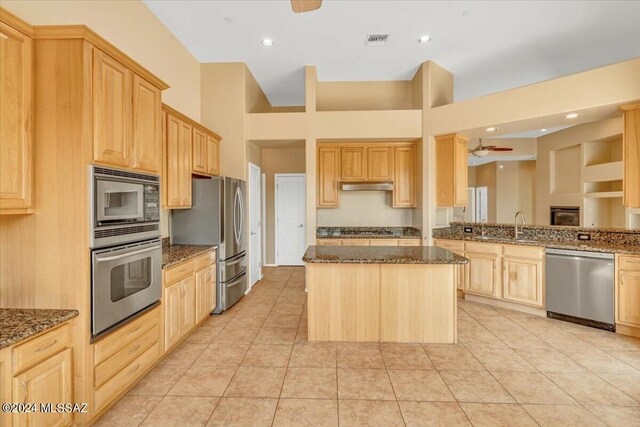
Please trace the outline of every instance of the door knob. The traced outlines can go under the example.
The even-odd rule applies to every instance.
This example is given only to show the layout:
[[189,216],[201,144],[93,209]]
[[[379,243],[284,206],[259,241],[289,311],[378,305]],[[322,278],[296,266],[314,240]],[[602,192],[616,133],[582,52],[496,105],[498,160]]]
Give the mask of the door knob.
[[301,224],[297,227],[300,228],[301,228],[305,225]]

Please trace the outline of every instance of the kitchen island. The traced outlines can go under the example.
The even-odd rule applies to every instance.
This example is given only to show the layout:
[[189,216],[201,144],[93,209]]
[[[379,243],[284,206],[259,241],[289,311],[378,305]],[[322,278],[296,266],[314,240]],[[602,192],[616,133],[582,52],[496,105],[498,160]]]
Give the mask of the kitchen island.
[[305,264],[308,295],[308,341],[414,342],[427,343],[456,343],[456,296],[455,267],[467,263],[467,259],[442,248],[432,247],[310,246],[303,257]]

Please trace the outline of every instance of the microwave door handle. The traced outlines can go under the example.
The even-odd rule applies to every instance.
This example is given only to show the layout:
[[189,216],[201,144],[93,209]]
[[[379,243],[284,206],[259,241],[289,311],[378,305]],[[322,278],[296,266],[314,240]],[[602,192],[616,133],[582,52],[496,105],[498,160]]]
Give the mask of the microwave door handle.
[[109,208],[110,206],[110,197],[111,193],[109,192],[105,192],[104,195],[104,208]]
[[161,249],[161,246],[155,246],[153,247],[147,248],[119,255],[104,257],[100,257],[99,255],[96,259],[100,262],[112,261],[122,259],[127,257],[144,253],[156,250]]

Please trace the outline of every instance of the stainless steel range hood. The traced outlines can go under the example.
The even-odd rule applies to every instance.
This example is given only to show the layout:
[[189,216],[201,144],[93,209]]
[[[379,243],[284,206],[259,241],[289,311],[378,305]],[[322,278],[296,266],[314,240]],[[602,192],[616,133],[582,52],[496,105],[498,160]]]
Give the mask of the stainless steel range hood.
[[392,181],[386,181],[382,182],[341,182],[340,187],[342,191],[391,191],[394,189],[394,185]]

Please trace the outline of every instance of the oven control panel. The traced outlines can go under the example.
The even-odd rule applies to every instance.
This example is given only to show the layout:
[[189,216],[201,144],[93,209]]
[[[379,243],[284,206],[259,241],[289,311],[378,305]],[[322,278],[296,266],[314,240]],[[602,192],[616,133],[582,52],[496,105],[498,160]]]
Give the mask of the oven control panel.
[[144,189],[144,203],[145,209],[144,216],[144,220],[148,222],[151,221],[159,221],[160,217],[160,201],[159,186],[151,184],[145,184]]

